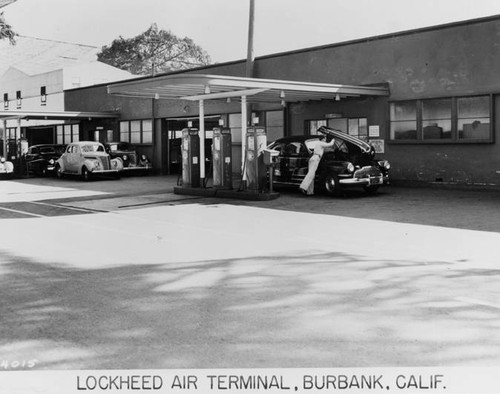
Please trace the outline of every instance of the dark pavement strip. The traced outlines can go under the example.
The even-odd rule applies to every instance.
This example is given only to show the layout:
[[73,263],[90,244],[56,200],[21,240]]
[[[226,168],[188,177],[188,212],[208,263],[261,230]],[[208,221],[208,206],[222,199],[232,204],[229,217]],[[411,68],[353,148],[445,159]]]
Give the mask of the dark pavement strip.
[[9,202],[7,203],[0,203],[0,219],[17,218],[40,217],[49,217],[95,213],[95,210],[77,208],[73,207],[67,207],[49,203],[37,202]]

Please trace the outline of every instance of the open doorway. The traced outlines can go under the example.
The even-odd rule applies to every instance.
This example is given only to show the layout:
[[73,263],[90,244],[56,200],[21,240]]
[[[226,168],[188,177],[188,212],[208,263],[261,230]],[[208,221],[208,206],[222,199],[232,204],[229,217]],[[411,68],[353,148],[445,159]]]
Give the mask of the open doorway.
[[[167,169],[167,173],[172,174],[179,174],[182,169],[181,140],[182,136],[182,130],[189,127],[200,130],[200,126],[199,117],[193,117],[191,118],[174,118],[164,119],[165,122],[163,130],[166,130],[165,142],[162,147],[162,157],[165,158],[163,164]],[[211,148],[214,128],[219,127],[221,116],[219,115],[213,115],[211,116],[205,116],[204,121],[206,138],[205,143],[205,153],[207,161],[211,161]]]

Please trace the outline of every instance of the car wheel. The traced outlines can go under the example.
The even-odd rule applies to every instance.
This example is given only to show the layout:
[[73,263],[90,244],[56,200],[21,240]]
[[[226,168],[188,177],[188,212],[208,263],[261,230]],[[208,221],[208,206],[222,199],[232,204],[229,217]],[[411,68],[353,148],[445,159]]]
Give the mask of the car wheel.
[[331,195],[335,195],[336,196],[340,194],[340,185],[338,177],[336,174],[327,174],[324,179],[324,188],[327,193]]
[[370,186],[365,186],[364,189],[365,192],[370,195],[373,195],[377,193],[379,186],[380,185],[372,185]]
[[55,170],[57,178],[62,179],[64,175],[62,171],[62,169],[59,164],[57,164]]
[[91,174],[86,167],[83,167],[81,172],[81,176],[82,180],[87,181],[89,181],[91,178]]

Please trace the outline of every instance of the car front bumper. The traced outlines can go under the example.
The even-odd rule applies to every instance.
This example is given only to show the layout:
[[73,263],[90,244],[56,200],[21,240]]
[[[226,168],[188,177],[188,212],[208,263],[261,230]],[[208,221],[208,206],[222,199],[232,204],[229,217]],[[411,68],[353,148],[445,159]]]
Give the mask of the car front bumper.
[[340,185],[345,186],[359,186],[363,187],[372,186],[380,186],[389,183],[389,176],[379,175],[381,176],[376,176],[361,178],[343,178],[339,179]]

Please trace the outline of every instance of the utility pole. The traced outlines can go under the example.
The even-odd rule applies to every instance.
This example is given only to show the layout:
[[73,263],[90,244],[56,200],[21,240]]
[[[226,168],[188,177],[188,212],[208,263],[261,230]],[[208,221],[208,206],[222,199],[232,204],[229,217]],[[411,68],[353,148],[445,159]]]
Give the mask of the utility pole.
[[254,42],[253,44],[254,38],[254,30],[255,8],[255,0],[250,0],[249,21],[248,34],[247,53],[246,72],[246,76],[250,78],[254,77]]

